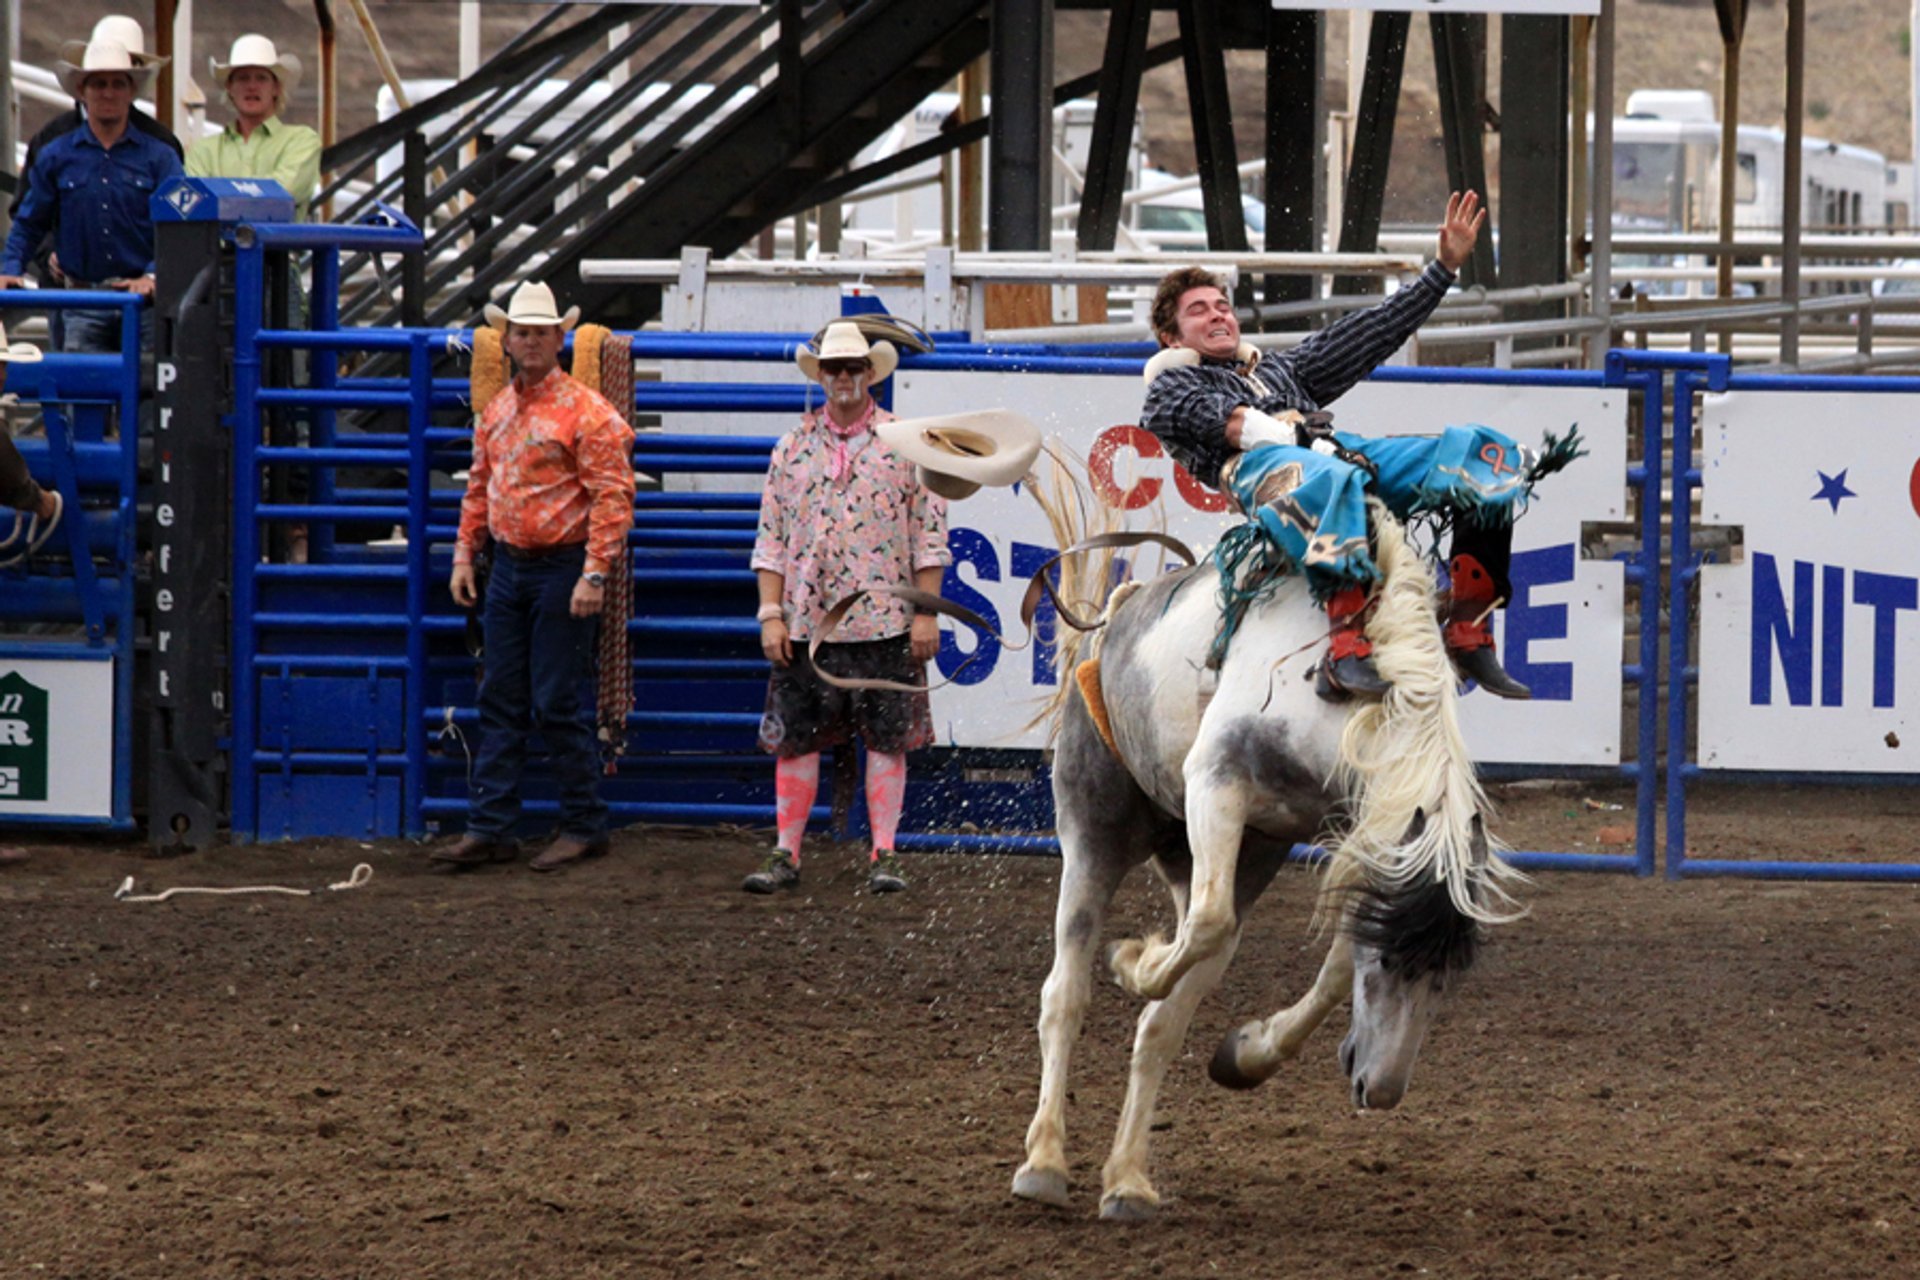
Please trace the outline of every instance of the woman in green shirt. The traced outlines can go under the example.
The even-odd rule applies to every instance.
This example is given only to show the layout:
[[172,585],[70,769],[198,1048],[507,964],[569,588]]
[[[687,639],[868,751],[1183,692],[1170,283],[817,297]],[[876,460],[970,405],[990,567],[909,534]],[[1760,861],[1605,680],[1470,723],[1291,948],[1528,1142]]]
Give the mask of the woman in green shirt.
[[298,82],[302,66],[296,55],[279,53],[269,37],[248,33],[234,41],[228,62],[210,59],[214,81],[223,85],[237,118],[219,134],[201,139],[186,153],[185,170],[189,176],[224,178],[256,178],[276,180],[293,196],[298,221],[308,221],[309,205],[319,185],[321,141],[314,129],[286,123],[278,116]]

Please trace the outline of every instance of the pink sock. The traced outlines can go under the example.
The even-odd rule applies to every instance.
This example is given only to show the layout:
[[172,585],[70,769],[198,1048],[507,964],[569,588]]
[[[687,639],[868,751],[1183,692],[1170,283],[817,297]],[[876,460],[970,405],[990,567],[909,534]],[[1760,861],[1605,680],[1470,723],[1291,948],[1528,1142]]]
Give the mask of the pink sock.
[[802,840],[818,787],[820,756],[817,752],[802,756],[776,759],[776,820],[779,848],[791,854],[794,862],[798,864]]
[[906,776],[906,757],[902,754],[885,754],[869,750],[867,754],[865,785],[868,813],[874,844],[873,858],[877,860],[883,854],[892,853],[903,805]]

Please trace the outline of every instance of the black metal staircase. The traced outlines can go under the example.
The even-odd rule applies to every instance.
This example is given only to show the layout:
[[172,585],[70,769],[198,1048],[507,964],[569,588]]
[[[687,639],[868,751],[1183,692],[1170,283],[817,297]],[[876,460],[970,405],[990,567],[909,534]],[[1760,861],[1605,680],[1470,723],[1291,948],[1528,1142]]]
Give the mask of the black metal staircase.
[[[655,301],[648,291],[579,282],[579,263],[595,257],[673,257],[690,243],[728,254],[795,207],[922,100],[988,49],[985,0],[912,0],[908,3],[783,0],[759,7],[716,6],[710,10],[661,9],[643,14],[589,4],[570,26],[558,9],[464,82],[329,150],[333,194],[358,179],[365,190],[335,217],[345,220],[394,202],[428,232],[424,264],[413,263],[400,297],[375,263],[348,261],[342,275],[362,281],[340,301],[343,323],[459,325],[510,283],[536,270],[602,323],[633,326],[649,318]],[[556,95],[502,133],[505,114],[597,44],[605,50],[572,79],[575,86],[606,83],[615,67],[639,64],[593,108],[547,139],[537,137],[576,95]],[[402,171],[378,179],[373,165],[398,142],[408,151]],[[621,15],[632,23],[617,47],[604,48]]]

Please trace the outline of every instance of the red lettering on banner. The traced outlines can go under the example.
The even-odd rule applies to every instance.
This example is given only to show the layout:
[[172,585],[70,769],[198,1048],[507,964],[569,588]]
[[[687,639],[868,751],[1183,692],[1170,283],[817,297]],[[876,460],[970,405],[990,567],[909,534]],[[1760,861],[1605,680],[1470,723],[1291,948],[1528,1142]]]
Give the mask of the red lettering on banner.
[[[1088,465],[1091,482],[1102,501],[1125,510],[1136,510],[1150,505],[1159,498],[1164,482],[1157,478],[1143,477],[1134,479],[1128,488],[1122,489],[1114,476],[1115,455],[1125,449],[1141,459],[1156,459],[1166,456],[1160,441],[1149,432],[1134,424],[1111,426],[1098,437],[1089,455]],[[1176,462],[1173,466],[1173,476],[1177,489],[1188,505],[1203,513],[1218,513],[1232,509],[1225,495],[1201,485],[1185,468]]]
[[1119,487],[1113,476],[1115,455],[1122,450],[1130,450],[1141,459],[1164,457],[1160,441],[1150,433],[1135,425],[1116,425],[1102,432],[1088,455],[1089,477],[1098,496],[1109,505],[1126,510],[1135,510],[1151,505],[1158,497],[1163,483],[1159,479],[1137,478],[1124,491]]
[[1910,476],[1910,501],[1915,510],[1916,514],[1920,514],[1920,460],[1917,460]]
[[1190,505],[1201,512],[1210,513],[1226,512],[1232,508],[1224,493],[1206,488],[1182,466],[1175,463],[1175,480],[1177,488]]

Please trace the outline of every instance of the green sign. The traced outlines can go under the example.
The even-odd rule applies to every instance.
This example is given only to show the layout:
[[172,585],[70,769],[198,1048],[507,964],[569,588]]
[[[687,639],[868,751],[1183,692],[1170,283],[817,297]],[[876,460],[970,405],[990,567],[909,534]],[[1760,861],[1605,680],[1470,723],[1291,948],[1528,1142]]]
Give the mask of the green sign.
[[48,796],[48,691],[30,683],[17,670],[0,677],[0,800],[45,801]]

